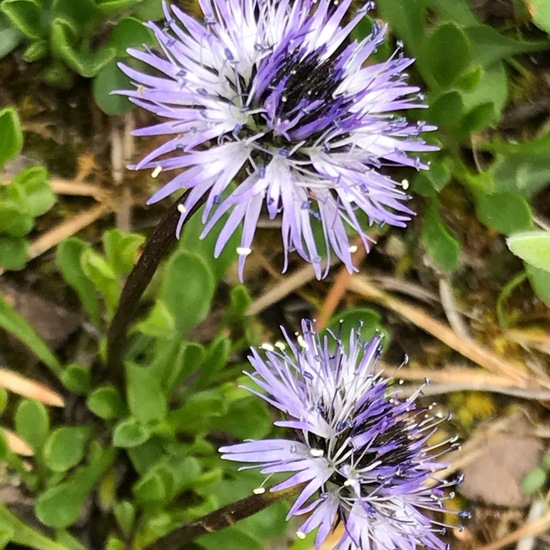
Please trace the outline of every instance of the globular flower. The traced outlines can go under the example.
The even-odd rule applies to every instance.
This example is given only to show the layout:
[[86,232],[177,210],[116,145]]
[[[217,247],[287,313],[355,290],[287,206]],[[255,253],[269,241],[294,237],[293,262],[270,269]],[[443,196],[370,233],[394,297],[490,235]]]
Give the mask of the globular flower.
[[391,379],[386,379],[376,365],[381,353],[381,336],[363,342],[359,331],[352,331],[346,343],[333,333],[320,337],[313,323],[305,320],[296,344],[285,332],[286,344],[264,345],[265,356],[254,349],[249,359],[255,371],[247,374],[261,390],[250,390],[282,412],[284,418],[274,424],[288,429],[289,438],[249,441],[221,448],[222,458],[252,464],[243,468],[260,467],[263,474],[291,474],[270,489],[276,491],[297,486],[297,497],[287,516],[309,514],[298,533],[301,538],[318,527],[315,547],[319,548],[331,531],[340,523],[344,524],[343,535],[335,549],[388,550],[445,549],[449,547],[440,539],[446,527],[427,516],[430,512],[444,510],[445,500],[453,495],[444,490],[457,482],[441,480],[436,474],[447,465],[438,461],[439,456],[454,446],[451,441],[431,445],[429,441],[442,420],[415,402],[420,390],[410,398],[400,399]]
[[428,168],[416,154],[434,149],[418,137],[423,131],[435,129],[422,122],[410,123],[395,112],[423,106],[418,87],[407,84],[405,70],[414,60],[404,57],[400,47],[386,62],[371,62],[372,56],[384,39],[385,28],[375,23],[369,36],[357,42],[349,37],[374,2],[369,2],[347,19],[352,0],[198,0],[205,17],[200,23],[174,6],[165,6],[166,25],[149,24],[161,49],[129,52],[132,56],[151,67],[145,72],[124,65],[120,67],[133,81],[137,89],[123,92],[136,104],[166,120],[135,132],[141,136],[169,136],[168,140],[148,154],[135,168],[152,169],[155,176],[162,170],[177,170],[177,175],[149,199],[152,204],[183,188],[191,190],[182,206],[179,230],[194,206],[205,200],[203,237],[220,221],[222,225],[214,252],[218,256],[238,227],[243,226],[238,254],[241,280],[246,256],[251,253],[252,240],[263,209],[271,220],[279,216],[287,269],[289,251],[296,251],[314,266],[317,277],[323,277],[322,258],[334,253],[353,271],[349,232],[359,234],[368,250],[369,239],[364,229],[373,223],[404,227],[413,213],[405,204],[409,198],[403,187],[383,172],[388,167]]

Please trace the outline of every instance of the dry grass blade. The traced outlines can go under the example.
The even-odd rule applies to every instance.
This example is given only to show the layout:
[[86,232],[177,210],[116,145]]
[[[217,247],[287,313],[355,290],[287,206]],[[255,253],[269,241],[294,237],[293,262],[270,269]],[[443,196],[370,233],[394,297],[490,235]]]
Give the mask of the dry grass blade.
[[[247,311],[247,315],[256,315],[295,291],[315,278],[315,274],[312,266],[308,263],[307,265],[288,276],[274,287],[255,300],[250,306]],[[333,265],[340,260],[337,258],[333,258],[330,265]]]
[[[464,384],[468,383],[481,386],[486,385],[499,385],[503,387],[515,387],[514,381],[510,380],[509,376],[503,376],[478,370],[471,367],[451,365],[446,364],[444,370],[439,370],[411,367],[404,367],[395,372],[395,377],[407,381],[424,381],[426,378],[435,383],[449,383]],[[384,365],[384,369],[391,374],[391,367]]]
[[550,512],[546,514],[546,515],[535,521],[527,523],[515,531],[494,542],[479,548],[479,550],[498,550],[527,537],[535,536],[547,532],[550,528]]
[[[425,387],[422,391],[422,396],[426,396],[444,395],[449,393],[469,391],[492,393],[514,397],[520,399],[539,401],[550,401],[550,390],[536,390],[491,384],[490,385],[464,382],[460,383],[436,384]],[[414,395],[419,388],[416,386],[402,386],[399,391],[400,397],[405,398]]]
[[349,284],[349,289],[399,314],[418,327],[432,335],[465,357],[491,372],[508,377],[515,385],[526,388],[531,379],[527,374],[520,371],[518,367],[473,340],[457,335],[452,329],[438,321],[431,315],[421,309],[399,300],[375,287],[369,280],[361,276],[357,276],[352,278]]
[[8,390],[28,398],[34,399],[50,406],[60,407],[64,407],[64,401],[62,396],[45,386],[39,383],[22,376],[7,369],[0,367],[0,386]]
[[106,190],[99,186],[61,178],[52,178],[50,181],[50,185],[53,192],[60,195],[81,196],[86,196],[95,198],[97,201],[102,202],[106,199],[107,195]]
[[[401,380],[422,382],[429,379],[432,384],[425,386],[422,391],[422,395],[427,396],[439,395],[462,391],[475,391],[501,394],[528,400],[550,400],[550,390],[546,390],[526,388],[518,388],[513,380],[508,377],[482,371],[468,367],[462,367],[445,365],[445,370],[440,370],[417,368],[401,368],[393,374],[390,367],[385,364],[384,369],[391,375]],[[404,397],[409,397],[417,391],[418,385],[404,385],[399,387],[399,396]]]
[[[317,326],[321,329],[325,328],[328,324],[338,305],[343,298],[348,288],[352,275],[346,267],[342,267],[338,273],[332,286],[326,296],[322,307],[317,317]],[[353,243],[357,250],[352,255],[353,266],[357,267],[367,255],[367,253],[359,236]]]
[[534,348],[546,354],[550,355],[550,336],[549,331],[543,328],[531,328],[529,329],[509,329],[505,331],[505,334],[508,339],[515,342],[527,348]]
[[4,434],[7,443],[12,452],[21,456],[33,456],[34,453],[31,447],[21,438],[16,434],[10,430],[6,428],[0,427],[0,429]]
[[124,180],[125,168],[134,154],[134,144],[132,132],[135,126],[133,114],[131,112],[125,114],[122,120],[122,124],[115,120],[111,124],[110,140],[111,144],[111,174],[116,190],[117,199],[115,208],[116,226],[126,232],[130,232],[132,227],[132,196],[130,187]]

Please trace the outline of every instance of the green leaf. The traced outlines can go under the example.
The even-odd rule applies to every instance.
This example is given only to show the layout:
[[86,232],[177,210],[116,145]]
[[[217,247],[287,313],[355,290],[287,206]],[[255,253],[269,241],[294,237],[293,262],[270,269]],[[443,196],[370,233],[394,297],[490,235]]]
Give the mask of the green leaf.
[[451,20],[464,26],[469,26],[479,24],[479,22],[472,11],[467,0],[427,0],[426,5],[433,10],[443,19]]
[[75,394],[85,394],[89,391],[91,379],[90,369],[82,365],[74,363],[67,366],[62,372],[60,378],[65,387]]
[[106,46],[113,48],[117,57],[128,57],[127,52],[128,48],[139,48],[145,45],[153,45],[155,41],[153,33],[149,28],[145,26],[143,22],[133,17],[124,17],[118,21],[112,31]]
[[459,266],[460,244],[456,238],[442,222],[439,217],[437,206],[437,201],[432,200],[425,214],[424,223],[422,234],[422,242],[427,252],[439,268],[446,272],[452,272]]
[[474,133],[480,132],[494,124],[498,118],[498,114],[496,112],[494,103],[492,101],[484,103],[475,107],[469,111],[462,121],[461,126],[462,136],[468,136]]
[[41,21],[40,5],[38,0],[3,0],[0,8],[10,21],[14,27],[28,38],[39,39],[43,32]]
[[149,469],[166,455],[166,451],[165,444],[157,437],[153,436],[145,442],[135,447],[128,448],[127,452],[136,471],[140,474],[145,474]]
[[[180,343],[177,339],[164,356],[159,355],[159,359],[163,361],[163,371],[162,378],[165,391],[167,395],[172,392],[174,388],[181,384],[184,379],[201,367],[206,353],[205,348],[199,344],[191,342]],[[160,364],[156,370],[160,370]]]
[[228,432],[240,439],[260,439],[266,437],[271,430],[271,415],[265,403],[255,396],[251,396],[231,402],[228,413],[217,419],[215,424],[218,429]]
[[131,448],[141,445],[147,441],[151,434],[150,430],[136,419],[134,418],[130,418],[119,423],[115,428],[113,434],[113,444],[116,447]]
[[19,173],[10,184],[10,187],[19,187],[23,193],[26,208],[28,213],[33,217],[37,217],[49,211],[55,202],[55,196],[51,189],[48,178],[48,174],[45,168],[38,166],[28,168]]
[[483,68],[479,65],[473,65],[473,68],[471,68],[458,79],[456,83],[456,87],[465,92],[470,92],[474,91],[476,87],[480,84],[483,72]]
[[515,255],[520,257],[522,260],[535,267],[546,271],[550,273],[550,232],[540,231],[530,231],[511,235],[507,240],[507,244],[509,248]]
[[521,487],[523,494],[531,495],[543,489],[547,481],[547,473],[543,468],[537,467],[528,472],[522,481]]
[[221,531],[214,532],[205,536],[199,537],[197,540],[202,548],[209,550],[220,550],[221,547],[225,550],[263,550],[264,544],[236,526],[233,526],[232,528]]
[[231,288],[230,300],[230,304],[226,311],[225,322],[230,323],[235,320],[240,320],[245,316],[248,309],[252,302],[252,298],[246,286],[241,284]]
[[426,44],[425,49],[424,58],[434,80],[443,88],[447,88],[453,84],[466,70],[469,66],[472,60],[471,46],[467,35],[455,22],[444,22],[437,27],[431,34]]
[[65,61],[69,67],[82,76],[90,78],[96,75],[100,69],[106,65],[114,56],[114,50],[110,48],[103,48],[96,52],[92,52],[87,48],[82,47],[78,49],[75,44],[78,33],[72,22],[64,18],[56,17],[51,24],[51,41],[53,53]]
[[0,503],[0,523],[2,530],[10,532],[9,540],[14,543],[20,545],[37,550],[67,550],[66,546],[58,543],[48,538],[38,531],[30,527],[9,511],[7,507]]
[[24,399],[18,405],[15,415],[15,426],[17,434],[25,440],[35,451],[41,448],[48,434],[50,424],[47,410],[45,406],[40,402],[32,400]]
[[484,66],[490,65],[493,62],[511,57],[519,54],[546,49],[550,46],[549,41],[524,41],[503,35],[490,25],[483,24],[472,26],[466,29],[467,34],[475,51],[475,58],[477,62]]
[[[288,512],[288,504],[285,502],[279,502],[269,506],[268,508],[259,513],[245,519],[239,526],[247,533],[258,538],[262,541],[273,539],[279,539],[284,536],[288,528],[288,524],[285,518]],[[309,548],[314,548],[314,544]]]
[[154,377],[149,369],[135,365],[129,364],[126,369],[127,375],[127,397],[130,410],[135,418],[141,422],[146,423],[151,421],[160,420],[166,416],[167,408],[166,399],[162,391],[159,380]]
[[525,0],[528,6],[529,12],[532,18],[534,23],[541,29],[550,34],[550,4],[545,0]]
[[120,292],[120,282],[114,271],[113,267],[99,254],[90,248],[85,248],[82,253],[80,259],[82,269],[87,278],[91,281],[103,296],[108,310],[109,317],[111,317],[117,304]]
[[98,324],[100,319],[99,312],[99,304],[94,283],[88,278],[82,266],[81,260],[84,252],[91,249],[90,245],[79,239],[71,237],[58,244],[56,255],[56,262],[66,282],[74,289],[92,322]]
[[477,107],[489,103],[494,104],[494,115],[489,125],[495,125],[500,118],[501,113],[508,100],[508,79],[503,61],[497,61],[487,66],[483,67],[481,72],[478,85],[470,90],[462,90],[461,95],[465,112],[468,113]]
[[167,499],[167,493],[164,481],[160,474],[157,472],[147,472],[146,476],[138,481],[133,488],[133,493],[137,502],[143,505],[144,504],[157,501],[162,501]]
[[377,5],[380,13],[383,19],[389,22],[393,32],[403,41],[413,57],[418,57],[421,52],[424,40],[426,21],[426,8],[424,0],[417,0],[413,2],[400,0],[378,0]]
[[532,228],[532,214],[529,205],[525,199],[520,193],[514,192],[496,192],[491,194],[475,193],[476,207],[476,213],[478,218],[483,224],[504,234],[508,234]]
[[22,237],[28,234],[31,230],[34,224],[34,220],[33,217],[26,213],[19,205],[8,199],[4,199],[0,204],[0,232],[9,234],[16,237]]
[[330,320],[327,328],[336,334],[341,335],[341,339],[344,343],[348,341],[352,329],[357,332],[359,328],[363,341],[370,340],[377,333],[384,333],[384,344],[386,347],[389,343],[390,334],[384,325],[381,316],[376,310],[369,308],[354,308],[338,314]]
[[510,143],[496,142],[492,149],[496,154],[496,160],[489,170],[493,174],[498,189],[502,191],[520,191],[528,200],[548,185],[550,181],[550,156],[548,152],[550,148],[550,131],[540,138],[522,143]]
[[123,417],[127,412],[127,408],[120,394],[116,388],[112,386],[103,386],[93,391],[87,399],[87,406],[95,415],[103,419],[108,420]]
[[[288,511],[288,503],[280,502],[271,505],[261,512],[247,518],[238,524],[239,528],[251,536],[265,541],[282,537],[289,527],[284,517]],[[204,488],[196,486],[195,491],[204,496],[210,493],[214,493],[219,501],[218,506],[228,504],[235,501],[238,497],[252,494],[262,481],[262,476],[252,470],[246,470],[238,473],[234,479],[228,479],[227,475],[214,481],[215,484],[210,487]]]
[[297,539],[290,544],[289,550],[310,550],[315,545],[316,533],[314,530],[306,535],[304,539]]
[[443,189],[450,180],[452,174],[444,162],[434,161],[430,167],[430,170],[420,171],[416,173],[412,182],[413,191],[425,197],[433,197]]
[[[172,460],[170,465],[167,466],[174,481],[174,493],[180,493],[185,490],[198,486],[204,486],[207,477],[209,476],[210,472],[202,473],[201,461],[194,457],[190,456],[186,456],[183,460]],[[217,472],[212,476],[217,477]]]
[[[134,15],[139,19],[143,21],[155,21],[159,20],[163,18],[163,14],[162,3],[157,0],[141,0],[141,2],[135,10]],[[116,1],[114,0],[108,0],[111,1]]]
[[145,239],[142,235],[134,234],[129,234],[115,228],[105,232],[102,239],[105,252],[106,260],[116,275],[128,275],[134,267],[137,253],[140,246],[144,243]]
[[106,469],[110,466],[115,456],[114,450],[104,450],[96,443],[93,447],[93,452],[90,453],[90,462],[64,481],[48,489],[37,497],[35,509],[38,519],[48,526],[56,528],[65,528],[74,523],[78,517],[85,499]]
[[160,297],[170,310],[175,319],[176,328],[182,336],[186,336],[191,328],[204,319],[208,313],[215,289],[214,278],[212,271],[203,258],[194,253],[187,252],[182,250],[177,252],[168,262],[161,290]]
[[28,242],[22,237],[0,237],[0,266],[7,270],[20,270],[24,268],[28,259]]
[[5,108],[0,110],[0,169],[9,161],[16,157],[21,151],[23,144],[23,134],[19,117],[15,108]]
[[72,29],[74,29],[75,36],[89,36],[96,30],[102,19],[101,13],[97,8],[95,0],[79,0],[77,3],[73,0],[53,0],[52,13],[54,19],[61,19],[70,23]]
[[54,472],[65,472],[79,463],[83,459],[85,447],[90,434],[90,427],[60,427],[53,431],[48,437],[43,447],[42,452],[45,464]]
[[[490,173],[486,172],[481,172],[473,173],[466,170],[459,175],[473,193],[488,194],[492,194],[496,191],[495,182]],[[459,168],[460,171],[463,168]]]
[[169,415],[169,421],[176,431],[190,434],[195,433],[206,433],[212,430],[214,426],[213,418],[218,418],[227,413],[227,401],[222,394],[219,388],[201,391],[193,394],[187,399],[183,406],[178,409],[171,411]]
[[75,79],[74,73],[67,68],[59,58],[53,58],[51,64],[47,66],[42,75],[43,81],[48,85],[62,89],[68,89],[73,86]]
[[0,549],[2,549],[3,550],[12,539],[14,534],[13,529],[9,528],[0,527]]
[[127,544],[126,544],[121,540],[113,536],[110,536],[107,541],[106,543],[105,550],[124,550],[127,548]]
[[196,387],[202,388],[207,386],[221,369],[226,366],[229,359],[229,355],[231,351],[231,342],[229,339],[222,336],[213,341],[209,347],[205,358],[202,363],[199,373],[199,377],[196,383]]
[[168,308],[166,306],[161,300],[157,300],[147,317],[135,325],[133,329],[134,330],[148,336],[161,339],[169,339],[173,338],[175,327],[174,319]]
[[202,219],[203,212],[205,207],[203,206],[186,222],[185,229],[182,233],[179,243],[179,248],[188,252],[197,254],[204,260],[211,270],[216,280],[218,281],[222,280],[230,266],[236,261],[237,257],[236,249],[240,243],[242,231],[240,227],[233,233],[220,255],[216,259],[214,256],[215,245],[221,231],[229,215],[225,214],[208,234],[202,238],[201,237],[204,227]]
[[119,58],[115,58],[108,63],[102,68],[98,72],[92,83],[92,89],[94,100],[101,110],[108,115],[119,115],[124,113],[133,108],[133,104],[126,96],[111,93],[117,90],[131,89],[131,80],[122,72],[118,66]]
[[550,274],[545,270],[539,269],[526,263],[526,268],[530,284],[536,294],[543,303],[550,308]]
[[131,502],[125,500],[116,504],[113,512],[118,525],[125,537],[129,537],[134,525],[136,512],[134,507]]
[[440,128],[454,134],[459,127],[464,115],[464,108],[462,94],[457,91],[451,91],[441,95],[434,100],[430,102],[430,106],[428,112],[428,116],[429,120],[435,123]]
[[78,539],[77,537],[73,535],[66,529],[58,529],[56,532],[57,536],[56,538],[58,542],[64,545],[64,550],[88,550]]
[[0,427],[0,461],[16,472],[24,479],[30,490],[35,489],[38,481],[36,476],[28,473],[28,465],[16,454],[12,451],[7,442],[6,435],[7,435],[4,429]]
[[46,343],[42,340],[30,325],[0,296],[0,327],[7,331],[24,344],[46,365],[57,375],[62,371],[58,360],[50,350]]
[[[138,5],[144,0],[97,0],[97,6],[103,15],[107,17],[111,17],[127,9],[127,8],[134,7],[136,3]],[[157,2],[159,0],[154,0]]]
[[11,52],[19,45],[23,38],[22,34],[14,27],[12,25],[2,11],[2,5],[0,5],[0,60],[6,56]]
[[3,414],[6,408],[8,401],[8,393],[6,389],[4,388],[0,388],[0,416]]
[[34,42],[29,45],[25,50],[22,55],[23,60],[27,63],[32,63],[40,60],[44,58],[48,55],[49,51],[48,44],[47,40],[42,39]]

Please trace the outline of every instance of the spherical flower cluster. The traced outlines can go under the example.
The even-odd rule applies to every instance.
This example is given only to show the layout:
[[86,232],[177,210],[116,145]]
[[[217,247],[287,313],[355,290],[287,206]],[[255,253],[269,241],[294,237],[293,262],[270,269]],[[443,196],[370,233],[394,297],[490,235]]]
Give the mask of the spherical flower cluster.
[[371,56],[383,41],[385,29],[376,23],[367,37],[355,42],[349,36],[373,4],[369,2],[347,19],[353,0],[199,0],[205,19],[199,23],[174,6],[165,8],[166,23],[163,28],[150,23],[160,49],[128,50],[132,56],[151,67],[144,72],[122,64],[121,68],[133,81],[137,89],[122,92],[136,104],[164,119],[161,123],[135,132],[142,136],[169,136],[166,142],[148,154],[135,168],[151,169],[156,176],[162,170],[174,170],[178,173],[148,201],[153,203],[183,188],[191,190],[181,208],[180,228],[193,207],[204,200],[204,236],[218,223],[222,224],[214,254],[219,255],[236,229],[242,226],[242,237],[238,248],[240,277],[263,209],[271,220],[279,216],[287,269],[289,251],[296,251],[314,266],[317,277],[323,277],[322,258],[335,253],[350,270],[354,269],[351,257],[353,250],[347,231],[358,233],[367,249],[369,240],[364,228],[374,224],[406,225],[413,212],[404,205],[408,197],[402,186],[381,171],[389,166],[428,167],[417,158],[417,153],[434,149],[418,137],[421,132],[434,129],[422,122],[411,123],[394,112],[422,106],[417,87],[407,84],[405,70],[413,62],[398,51],[386,62],[372,63]]
[[266,474],[290,473],[290,477],[270,489],[274,491],[302,485],[288,516],[309,514],[298,533],[301,538],[318,527],[315,547],[319,548],[334,527],[343,522],[343,536],[335,548],[370,550],[415,550],[419,548],[442,550],[448,547],[440,538],[446,527],[425,515],[433,511],[442,511],[449,495],[443,490],[457,482],[440,480],[436,473],[446,467],[436,459],[454,445],[448,441],[430,446],[429,440],[442,420],[414,403],[418,394],[400,401],[390,382],[375,368],[382,349],[380,336],[363,343],[359,332],[352,331],[348,341],[343,342],[334,334],[321,338],[311,322],[303,321],[303,335],[298,335],[298,345],[285,333],[286,343],[277,347],[265,346],[265,357],[253,349],[250,361],[255,371],[248,375],[265,393],[251,390],[283,413],[284,419],[274,423],[290,430],[288,439],[270,439],[245,442],[221,448],[222,458],[252,464]]

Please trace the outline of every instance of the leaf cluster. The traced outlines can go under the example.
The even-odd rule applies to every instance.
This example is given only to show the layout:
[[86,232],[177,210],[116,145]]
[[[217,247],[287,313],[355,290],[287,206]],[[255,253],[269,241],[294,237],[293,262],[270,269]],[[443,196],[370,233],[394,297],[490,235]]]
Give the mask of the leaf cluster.
[[[29,254],[27,237],[34,227],[36,218],[46,213],[54,205],[55,197],[50,188],[47,171],[42,167],[32,167],[21,171],[9,184],[0,187],[0,268],[12,270],[22,269],[26,264]],[[23,145],[23,134],[18,114],[13,108],[5,108],[0,111],[0,169],[19,154]]]
[[118,69],[117,64],[129,58],[126,50],[130,47],[140,47],[152,43],[152,33],[143,25],[144,21],[160,18],[163,14],[159,0],[4,0],[0,5],[0,57],[4,57],[18,47],[22,48],[21,58],[28,63],[39,63],[42,68],[42,78],[45,83],[62,88],[73,86],[75,74],[93,80],[94,99],[100,108],[109,114],[121,114],[132,106],[124,97],[109,95],[115,90],[128,88],[129,81]]
[[[533,37],[525,38],[518,30],[512,35],[480,21],[466,0],[419,0],[411,3],[398,0],[379,0],[379,14],[389,22],[391,32],[404,43],[405,50],[416,59],[415,66],[418,76],[427,85],[426,108],[421,114],[428,123],[437,125],[438,130],[431,137],[440,148],[439,154],[430,154],[430,170],[417,173],[410,183],[413,191],[425,197],[426,207],[422,220],[422,244],[436,267],[449,274],[461,270],[462,238],[443,221],[441,212],[448,209],[449,202],[459,193],[472,205],[477,220],[492,231],[505,236],[534,229],[534,215],[533,202],[550,184],[550,133],[543,128],[542,133],[524,141],[506,140],[498,130],[505,110],[522,78],[529,78],[516,59],[527,54],[547,51],[550,47],[550,38],[541,32],[532,32]],[[529,280],[539,297],[548,304],[548,277],[541,270],[528,266]],[[546,8],[534,5],[531,11],[534,24],[548,32],[550,16]],[[516,18],[526,20],[530,15],[517,5]],[[523,128],[514,135],[523,138]],[[513,71],[519,71],[519,75],[512,79]]]

